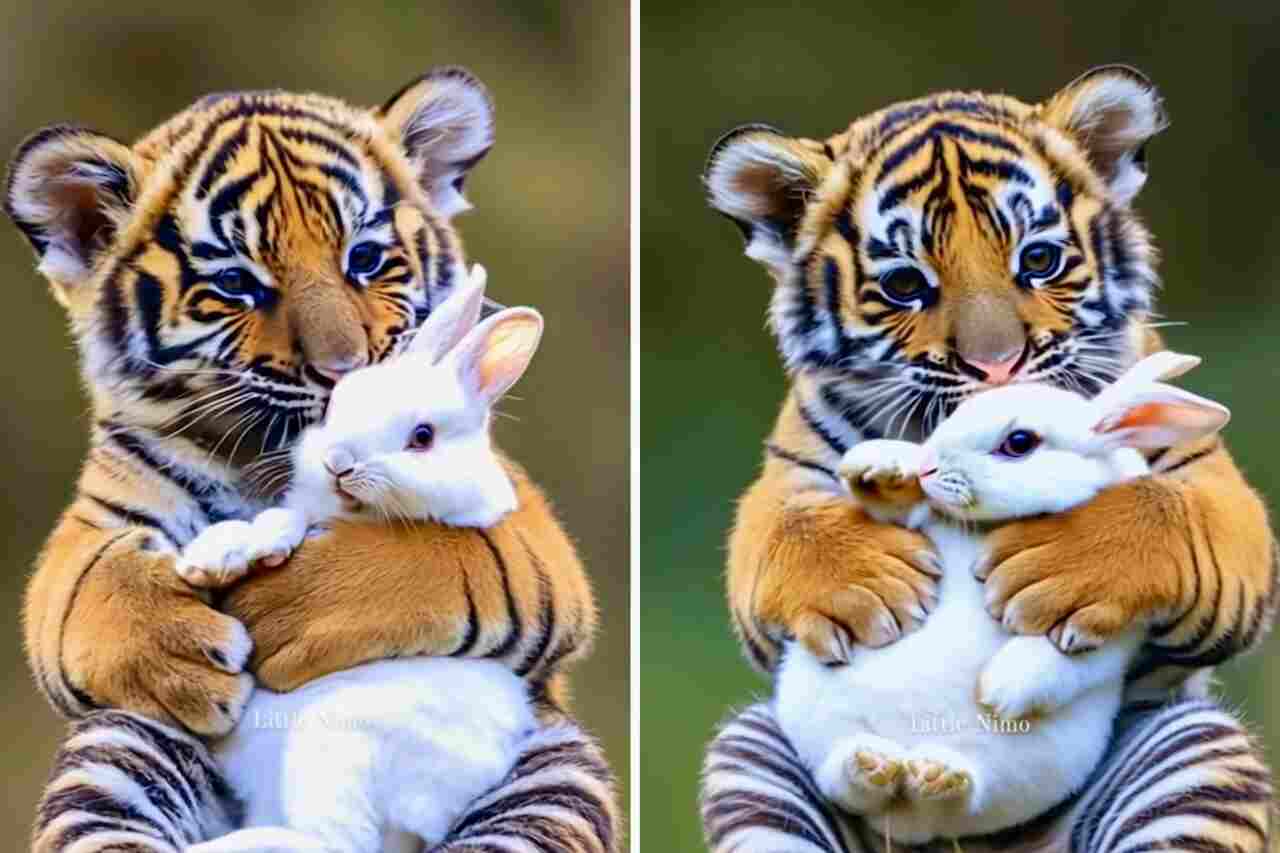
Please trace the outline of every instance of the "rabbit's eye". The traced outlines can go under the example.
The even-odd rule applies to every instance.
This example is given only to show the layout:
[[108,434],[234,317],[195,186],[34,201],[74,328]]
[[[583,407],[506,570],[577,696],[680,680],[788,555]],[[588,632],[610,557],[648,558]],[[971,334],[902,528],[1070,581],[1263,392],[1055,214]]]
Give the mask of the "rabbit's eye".
[[1038,447],[1041,442],[1040,436],[1030,430],[1018,429],[1009,433],[996,451],[1001,455],[1012,458],[1020,458],[1026,456]]
[[410,435],[408,445],[408,449],[421,451],[426,450],[433,444],[435,429],[429,424],[421,424],[416,426]]

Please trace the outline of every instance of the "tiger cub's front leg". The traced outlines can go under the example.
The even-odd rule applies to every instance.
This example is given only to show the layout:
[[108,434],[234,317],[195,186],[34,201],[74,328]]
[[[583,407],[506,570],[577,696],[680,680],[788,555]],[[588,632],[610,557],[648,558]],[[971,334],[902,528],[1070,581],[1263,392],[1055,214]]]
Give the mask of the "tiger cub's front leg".
[[424,522],[409,527],[341,520],[331,522],[327,533],[306,540],[282,569],[253,574],[231,590],[223,603],[225,611],[245,623],[256,643],[252,668],[263,686],[285,692],[320,676],[370,661],[406,655],[494,657],[508,664],[518,675],[541,681],[586,652],[597,620],[593,598],[582,564],[545,498],[522,471],[510,466],[519,508],[488,530],[455,528]]
[[1089,503],[1063,515],[1008,523],[992,533],[988,541],[989,558],[976,569],[985,580],[989,610],[1016,634],[1048,634],[1063,651],[1080,652],[1093,649],[1136,625],[1152,625],[1149,647],[1164,661],[1190,668],[1210,666],[1252,646],[1267,629],[1275,606],[1275,547],[1264,504],[1243,478],[1219,437],[1172,449],[1161,458],[1152,475],[1106,490]]
[[941,570],[925,536],[900,526],[875,520],[840,491],[796,487],[782,461],[770,460],[761,478],[744,494],[729,542],[728,599],[740,639],[757,667],[768,670],[777,662],[783,637],[794,636],[822,661],[847,662],[853,645],[883,646],[922,623],[936,599],[936,583]]
[[243,671],[253,647],[246,629],[236,620],[211,608],[201,592],[186,584],[176,572],[174,555],[154,531],[135,527],[110,528],[96,522],[92,505],[82,499],[68,510],[48,540],[26,593],[24,617],[27,654],[39,685],[56,709],[65,715],[79,717],[101,706],[127,710],[204,735],[223,735],[234,726],[253,688],[253,679]]

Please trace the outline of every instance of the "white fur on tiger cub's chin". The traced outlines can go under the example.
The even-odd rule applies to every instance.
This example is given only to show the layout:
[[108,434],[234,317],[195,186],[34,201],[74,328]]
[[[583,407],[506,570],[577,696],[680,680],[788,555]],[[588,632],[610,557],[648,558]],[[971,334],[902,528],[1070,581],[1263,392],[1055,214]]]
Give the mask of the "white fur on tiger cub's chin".
[[502,664],[493,661],[409,658],[371,663],[320,678],[286,695],[258,689],[235,731],[212,747],[219,765],[246,808],[244,829],[187,849],[191,853],[262,853],[266,851],[384,851],[418,850],[416,838],[434,846],[466,808],[480,794],[502,781],[514,765],[524,738],[537,726],[524,682]]
[[[918,526],[934,543],[943,564],[938,606],[920,629],[881,649],[855,648],[847,665],[832,667],[795,642],[788,643],[776,683],[775,706],[779,723],[826,797],[907,843],[996,832],[1040,815],[1080,788],[1103,756],[1122,697],[1125,675],[1143,641],[1142,624],[1090,651],[1067,657],[1044,636],[1012,636],[986,612],[986,590],[972,571],[985,556],[981,536],[953,521],[993,521],[1062,511],[1091,499],[1102,488],[1147,473],[1146,463],[1134,448],[1163,446],[1217,432],[1229,417],[1223,407],[1156,380],[1186,372],[1198,359],[1161,352],[1142,361],[1091,402],[1064,390],[1038,386],[1008,386],[969,399],[920,446],[905,442],[867,441],[848,452],[840,467],[845,477],[890,482],[907,472],[928,474],[921,483],[932,511],[910,506],[896,511],[896,520]],[[999,452],[1009,434],[1024,429],[1040,437],[1031,452],[1013,456]],[[930,785],[919,767],[947,767]],[[940,779],[954,781],[948,796],[935,796]],[[1067,647],[1089,648],[1093,638],[1073,637]]]

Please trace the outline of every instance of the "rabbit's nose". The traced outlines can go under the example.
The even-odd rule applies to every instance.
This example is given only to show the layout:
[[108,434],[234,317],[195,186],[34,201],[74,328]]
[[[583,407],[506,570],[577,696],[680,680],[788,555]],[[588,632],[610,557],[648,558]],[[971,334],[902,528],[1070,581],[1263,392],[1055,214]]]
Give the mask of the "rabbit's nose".
[[351,471],[355,464],[355,460],[350,451],[342,447],[336,447],[330,449],[325,455],[323,464],[328,472],[336,478],[340,478]]
[[931,449],[926,451],[920,462],[918,477],[924,479],[937,473],[939,467],[939,463],[936,451]]

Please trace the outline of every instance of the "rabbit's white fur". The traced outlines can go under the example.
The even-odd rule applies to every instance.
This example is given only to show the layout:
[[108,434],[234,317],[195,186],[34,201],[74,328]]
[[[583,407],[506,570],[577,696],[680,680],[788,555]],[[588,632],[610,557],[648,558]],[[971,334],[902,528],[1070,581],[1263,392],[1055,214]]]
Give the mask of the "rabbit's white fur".
[[259,688],[253,695],[236,729],[214,746],[214,753],[230,785],[245,805],[244,828],[188,849],[188,853],[262,853],[266,851],[375,853],[379,851],[415,851],[439,843],[468,804],[501,781],[513,767],[523,740],[536,726],[525,683],[508,668],[495,661],[436,658],[408,658],[370,663],[325,676],[284,695]]
[[[515,763],[521,738],[536,725],[525,683],[507,668],[492,661],[409,658],[367,664],[320,678],[288,694],[256,690],[235,732],[212,747],[220,765],[246,806],[245,828],[191,848],[192,853],[402,850],[437,844],[468,803],[500,781]],[[489,441],[491,406],[522,375],[539,341],[543,320],[532,308],[506,309],[478,324],[485,274],[477,265],[465,285],[431,314],[404,354],[345,376],[335,387],[324,424],[309,429],[294,450],[294,480],[280,507],[267,510],[251,522],[226,522],[211,526],[184,550],[178,571],[198,585],[223,585],[258,561],[281,563],[315,525],[339,516],[434,520],[456,526],[489,527],[517,506],[515,491]],[[426,449],[410,446],[416,429],[426,423],[435,433]]]
[[[789,643],[776,683],[775,702],[779,722],[826,797],[847,810],[867,816],[895,838],[908,843],[993,832],[1038,816],[1082,786],[1104,753],[1121,697],[1124,675],[1141,645],[1145,626],[1138,625],[1097,649],[1089,637],[1065,637],[1064,644],[1081,652],[1065,656],[1044,636],[1012,636],[986,613],[984,586],[972,574],[984,548],[975,524],[1062,511],[1086,502],[1106,487],[1149,472],[1136,448],[1164,446],[1219,430],[1229,415],[1223,407],[1156,380],[1189,370],[1199,359],[1163,352],[1139,363],[1093,401],[1054,387],[1014,384],[966,400],[923,446],[897,441],[867,441],[852,449],[841,463],[842,476],[867,481],[917,474],[929,503],[883,518],[919,527],[932,539],[943,564],[938,605],[921,629],[882,649],[856,648],[848,665],[826,666],[795,641]],[[1015,459],[998,451],[1014,430],[1028,430],[1041,439],[1032,452]]]

